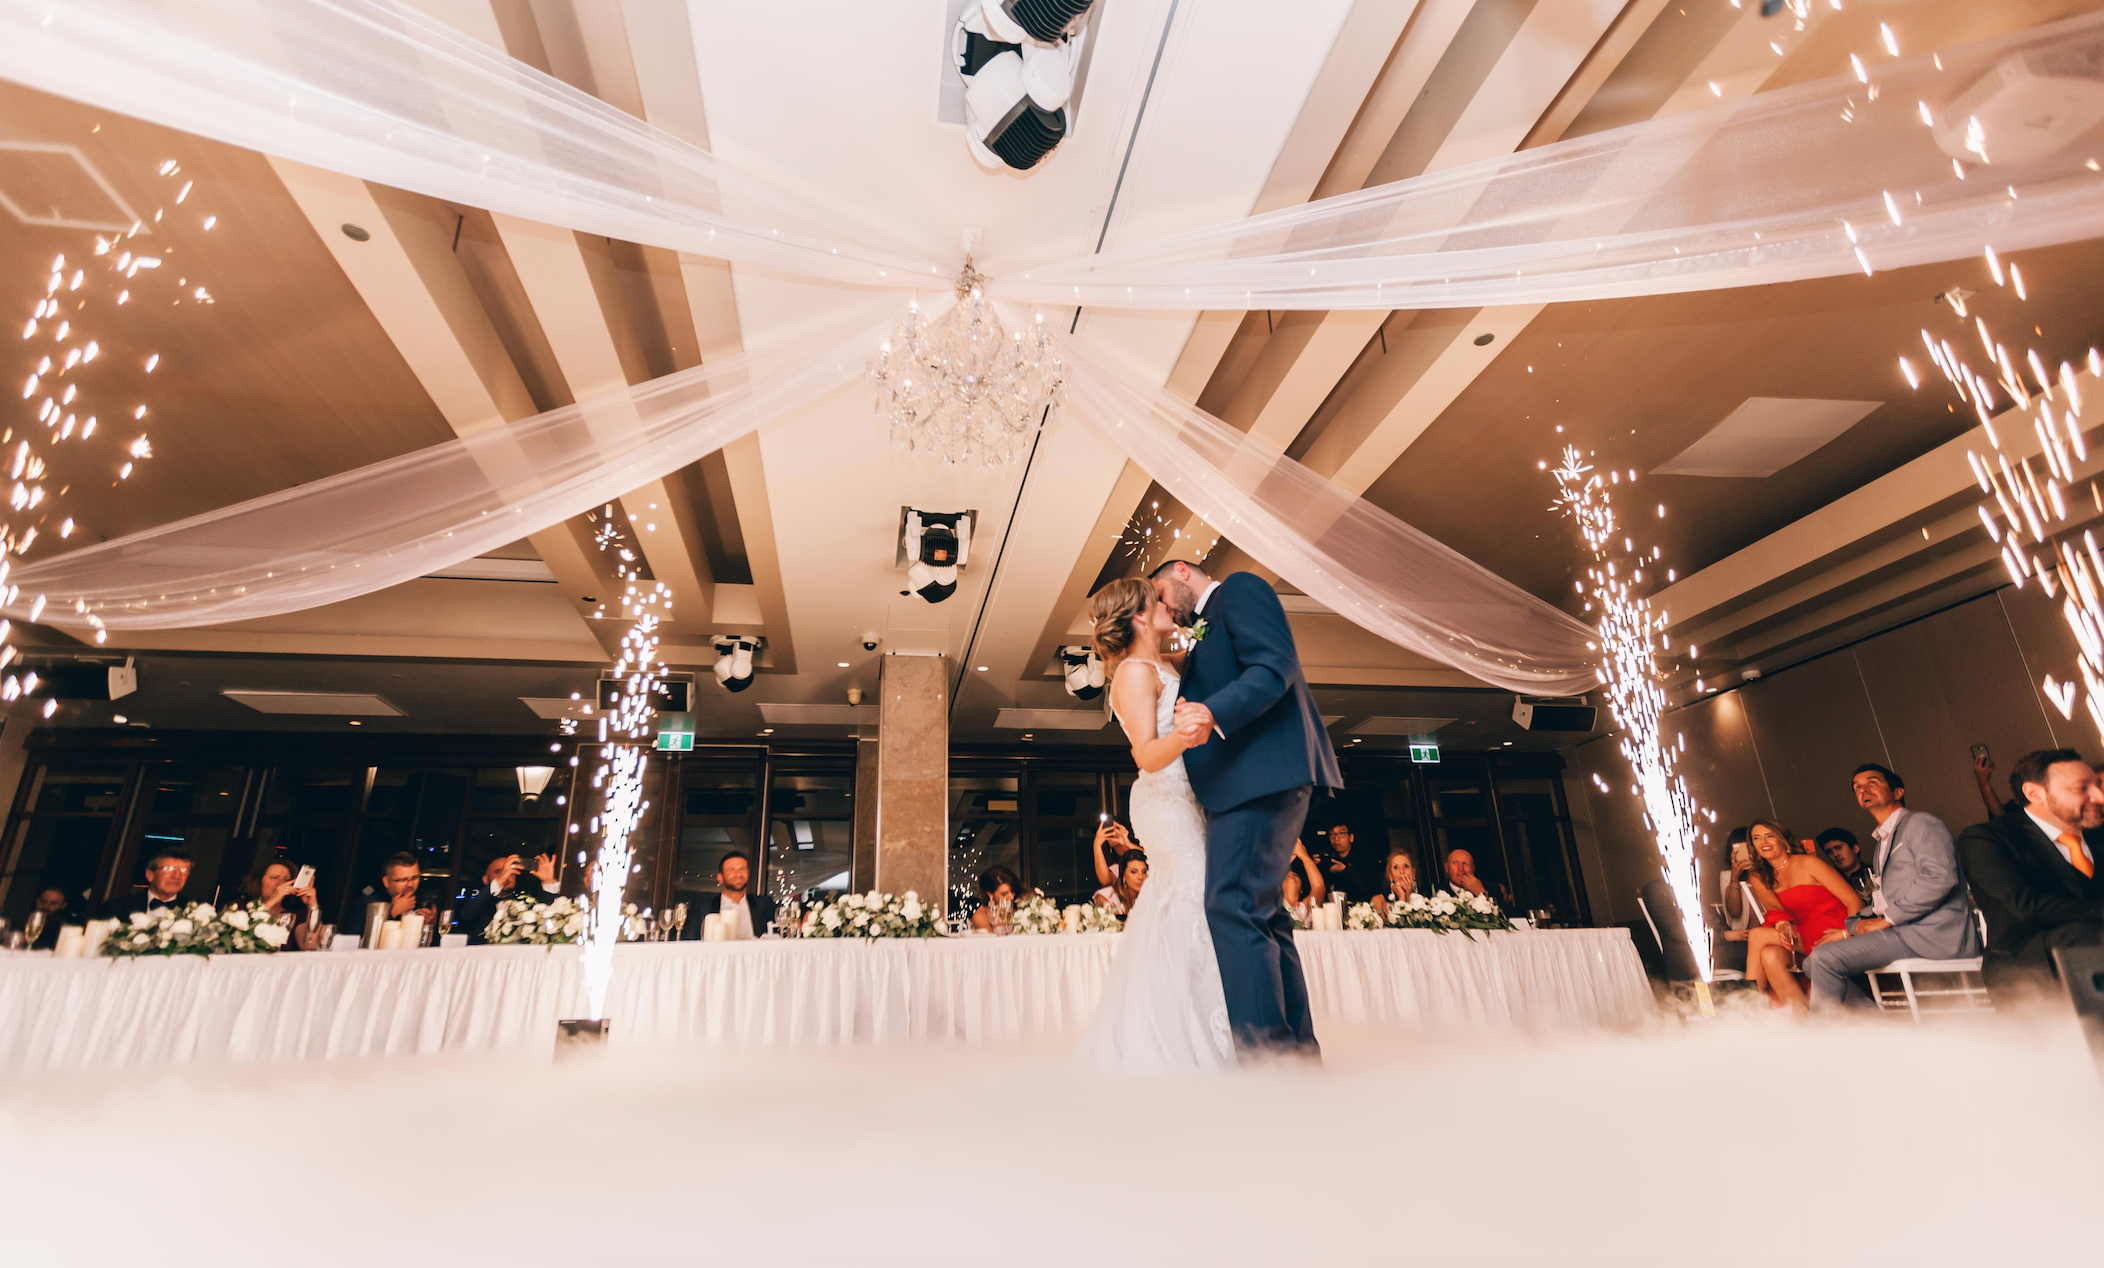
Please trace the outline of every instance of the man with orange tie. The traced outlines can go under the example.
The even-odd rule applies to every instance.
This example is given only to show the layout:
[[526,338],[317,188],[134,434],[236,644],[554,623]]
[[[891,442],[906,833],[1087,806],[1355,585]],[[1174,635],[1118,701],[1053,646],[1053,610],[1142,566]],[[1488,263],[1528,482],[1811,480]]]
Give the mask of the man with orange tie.
[[2000,1001],[2052,986],[2052,949],[2104,945],[2104,878],[2098,877],[2095,848],[2104,832],[2084,833],[2084,820],[2097,821],[2104,790],[2095,770],[2073,749],[2050,749],[2025,754],[2012,768],[2009,783],[2023,808],[1966,829],[1957,841],[1974,896],[1989,925],[1983,969],[1990,991]]

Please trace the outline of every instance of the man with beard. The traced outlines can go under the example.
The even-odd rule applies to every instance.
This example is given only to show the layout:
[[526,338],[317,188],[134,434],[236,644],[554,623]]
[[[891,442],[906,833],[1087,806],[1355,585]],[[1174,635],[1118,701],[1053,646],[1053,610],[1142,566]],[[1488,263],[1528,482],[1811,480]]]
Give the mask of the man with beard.
[[2027,754],[2015,763],[2008,782],[2024,807],[1965,830],[1957,844],[1976,900],[1987,919],[1988,935],[1982,970],[1990,991],[2000,1001],[2051,986],[2053,949],[2104,945],[2104,878],[2098,877],[2091,830],[2104,825],[2104,789],[2095,770],[2072,749],[2046,749]]

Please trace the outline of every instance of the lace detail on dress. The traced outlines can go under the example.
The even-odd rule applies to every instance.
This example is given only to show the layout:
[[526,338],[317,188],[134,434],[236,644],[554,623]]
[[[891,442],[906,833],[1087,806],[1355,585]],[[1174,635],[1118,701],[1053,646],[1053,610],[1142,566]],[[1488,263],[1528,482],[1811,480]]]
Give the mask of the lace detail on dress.
[[[1149,861],[1149,875],[1121,936],[1116,960],[1091,1028],[1089,1045],[1099,1063],[1119,1068],[1149,1070],[1222,1068],[1233,1063],[1233,1046],[1217,962],[1204,910],[1205,820],[1180,759],[1160,771],[1138,776],[1129,803],[1133,832]],[[1170,730],[1180,678],[1160,663],[1152,662],[1163,685],[1156,714],[1156,735]]]

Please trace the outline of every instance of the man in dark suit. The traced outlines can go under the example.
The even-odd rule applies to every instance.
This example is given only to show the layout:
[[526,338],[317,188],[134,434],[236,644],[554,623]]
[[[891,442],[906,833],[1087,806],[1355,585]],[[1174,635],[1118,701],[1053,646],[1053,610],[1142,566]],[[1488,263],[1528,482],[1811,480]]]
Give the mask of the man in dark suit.
[[486,869],[480,885],[468,889],[459,897],[456,919],[459,929],[467,934],[470,945],[480,945],[486,941],[486,932],[500,902],[516,898],[543,902],[560,894],[554,854],[536,855],[532,884],[521,883],[523,860],[515,854],[493,859]]
[[722,916],[727,928],[726,937],[734,940],[754,938],[765,934],[776,913],[775,901],[763,894],[749,891],[752,871],[751,859],[742,852],[731,851],[721,857],[715,876],[720,889],[716,895],[705,895],[690,907],[688,920],[680,935],[683,940],[699,940],[706,915]]
[[1184,766],[1207,819],[1206,909],[1236,1046],[1245,1054],[1281,1051],[1319,1055],[1290,917],[1281,905],[1280,890],[1315,787],[1342,789],[1336,758],[1302,671],[1290,627],[1275,591],[1252,573],[1234,573],[1218,583],[1190,563],[1171,561],[1151,574],[1157,592],[1194,641],[1185,663],[1174,727],[1188,745]]
[[2073,749],[2049,749],[2026,754],[2013,765],[2008,782],[2024,807],[1963,830],[1958,846],[1975,901],[1987,918],[1988,934],[1982,969],[1991,992],[2006,999],[2051,986],[2054,948],[2104,945],[2104,878],[2098,877],[2092,840],[2082,831],[2085,818],[2094,819],[2104,794],[2096,773]]
[[190,876],[193,860],[188,850],[179,844],[157,846],[148,855],[144,870],[145,888],[112,900],[107,911],[110,916],[124,918],[134,913],[182,905],[181,896]]

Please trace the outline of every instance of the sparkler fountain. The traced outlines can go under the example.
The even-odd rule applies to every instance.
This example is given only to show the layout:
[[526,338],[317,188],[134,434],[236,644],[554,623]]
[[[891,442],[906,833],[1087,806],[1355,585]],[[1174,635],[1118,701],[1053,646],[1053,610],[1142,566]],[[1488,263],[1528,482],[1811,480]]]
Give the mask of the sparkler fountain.
[[1598,610],[1599,679],[1608,696],[1612,716],[1622,732],[1620,750],[1630,763],[1645,810],[1645,824],[1656,840],[1664,877],[1674,894],[1684,930],[1696,962],[1698,1000],[1704,1013],[1711,1012],[1707,942],[1695,849],[1708,835],[1697,825],[1702,813],[1674,764],[1685,742],[1666,744],[1661,719],[1667,700],[1657,659],[1668,647],[1666,613],[1653,611],[1648,599],[1632,589],[1643,582],[1644,557],[1630,537],[1621,538],[1623,560],[1612,559],[1617,528],[1610,487],[1621,483],[1619,471],[1604,476],[1588,464],[1576,448],[1567,446],[1553,474],[1559,485],[1558,505],[1577,522],[1593,560],[1577,590]]
[[[624,545],[609,503],[597,534],[598,545],[619,555],[617,571],[626,584],[620,603],[620,619],[630,621],[611,675],[621,681],[609,711],[598,716],[600,758],[591,783],[603,798],[600,813],[592,818],[590,828],[600,839],[591,876],[591,908],[580,962],[586,989],[589,1032],[604,1038],[606,998],[611,979],[613,949],[624,933],[623,895],[635,865],[630,839],[649,803],[643,799],[643,775],[655,710],[652,701],[662,679],[663,665],[657,658],[659,621],[671,613],[671,592],[661,583],[641,578],[634,552]],[[566,1034],[588,1029],[564,1023]]]

